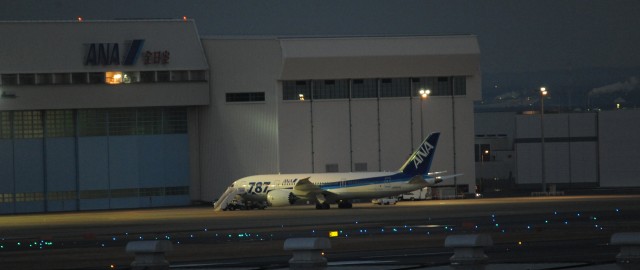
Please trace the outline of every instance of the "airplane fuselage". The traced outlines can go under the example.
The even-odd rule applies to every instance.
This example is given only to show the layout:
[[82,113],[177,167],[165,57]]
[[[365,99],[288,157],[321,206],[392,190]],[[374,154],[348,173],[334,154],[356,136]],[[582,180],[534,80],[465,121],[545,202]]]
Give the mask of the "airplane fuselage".
[[398,195],[432,185],[442,181],[441,177],[436,178],[430,177],[429,169],[431,165],[440,133],[435,132],[429,135],[418,147],[399,170],[394,172],[361,172],[339,173],[313,173],[258,175],[245,177],[235,181],[221,196],[214,206],[218,211],[226,209],[230,202],[239,196],[241,200],[254,202],[265,202],[271,206],[284,206],[302,203],[315,203],[317,209],[329,209],[329,205],[337,203],[339,208],[351,208],[353,199],[371,199]]
[[[267,194],[271,191],[281,189],[293,189],[293,187],[299,180],[308,178],[309,181],[323,190],[329,191],[337,196],[329,201],[359,199],[371,199],[392,196],[422,188],[428,185],[428,181],[423,184],[418,184],[408,183],[411,178],[399,172],[354,172],[350,173],[323,173],[301,174],[257,175],[246,177],[235,181],[233,186],[244,190],[243,199],[254,201],[267,201]],[[295,194],[304,199],[315,203],[315,198],[308,198],[301,194]]]

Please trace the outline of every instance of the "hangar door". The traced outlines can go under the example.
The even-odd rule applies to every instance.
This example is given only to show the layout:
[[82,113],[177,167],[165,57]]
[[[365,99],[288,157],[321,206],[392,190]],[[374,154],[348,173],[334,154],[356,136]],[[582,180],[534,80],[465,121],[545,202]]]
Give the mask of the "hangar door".
[[18,213],[149,207],[189,204],[189,178],[187,120],[187,110],[183,107],[159,108],[133,108],[66,110],[10,111],[0,112],[0,213]]

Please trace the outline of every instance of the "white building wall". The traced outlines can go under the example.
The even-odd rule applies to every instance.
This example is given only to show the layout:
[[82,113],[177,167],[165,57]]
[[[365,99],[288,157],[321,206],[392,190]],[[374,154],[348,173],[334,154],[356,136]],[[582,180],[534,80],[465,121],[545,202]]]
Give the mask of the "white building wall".
[[[229,184],[242,177],[255,174],[278,173],[278,123],[277,114],[279,98],[276,94],[279,87],[277,80],[281,63],[280,47],[278,41],[259,39],[253,40],[203,39],[203,45],[210,64],[210,85],[211,93],[210,106],[202,108],[200,112],[200,140],[201,200],[210,201],[220,195]],[[237,93],[240,92],[265,92],[265,102],[226,103],[226,93]],[[300,114],[295,109],[292,114]],[[286,111],[288,106],[283,106]]]
[[[597,183],[597,154],[596,115],[589,113],[583,114],[544,114],[544,136],[545,140],[544,149],[545,182],[550,183],[561,183],[565,184],[574,183]],[[517,174],[517,184],[542,184],[542,158],[540,120],[540,114],[536,115],[516,115],[516,138],[515,142]]]
[[376,99],[356,99],[351,101],[352,144],[353,156],[353,163],[367,163],[367,171],[381,171],[380,161],[379,144],[380,139],[378,129],[378,103]]
[[351,171],[351,160],[350,153],[351,149],[350,142],[350,137],[349,104],[348,100],[321,100],[313,102],[313,142],[314,164],[314,172],[326,172],[326,166],[329,164],[337,164],[339,172],[347,172]]
[[[599,165],[598,158],[598,142],[573,142],[570,144],[571,150],[569,159],[570,163],[569,165],[571,178],[568,180],[572,183],[597,183],[599,180],[598,169]],[[560,164],[566,165],[566,161]]]
[[[455,118],[453,123],[455,124],[455,166],[449,171],[456,173],[463,173],[463,175],[455,178],[453,182],[457,185],[469,185],[469,192],[474,192],[475,182],[476,177],[475,174],[474,151],[474,116],[473,99],[466,97],[455,97]],[[480,92],[480,89],[469,89],[466,91],[475,93]]]
[[380,133],[381,165],[383,171],[394,171],[399,169],[404,163],[413,151],[410,136],[411,131],[409,98],[392,98],[388,99],[380,99]]
[[312,147],[311,124],[311,101],[306,101],[302,102],[296,101],[287,101],[279,104],[279,111],[278,130],[279,136],[278,141],[279,149],[279,173],[289,173],[312,172]]
[[638,166],[640,159],[640,124],[640,110],[618,110],[616,111],[604,111],[599,113],[599,120],[598,125],[599,135],[600,175],[600,186],[605,187],[617,186],[620,187],[636,187],[640,186],[640,180],[637,175],[640,175],[640,166]]

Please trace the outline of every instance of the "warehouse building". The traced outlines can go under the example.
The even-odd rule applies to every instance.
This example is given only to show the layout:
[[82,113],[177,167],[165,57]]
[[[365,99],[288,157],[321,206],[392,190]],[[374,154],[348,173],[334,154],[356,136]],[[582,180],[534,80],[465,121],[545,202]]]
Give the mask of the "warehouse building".
[[491,189],[505,190],[511,188],[542,192],[543,180],[546,187],[545,192],[562,192],[573,189],[606,189],[615,188],[620,190],[631,187],[640,187],[640,183],[637,178],[640,170],[636,164],[640,157],[639,151],[640,143],[637,139],[640,135],[640,129],[637,124],[640,119],[640,109],[563,113],[547,111],[541,119],[539,111],[527,111],[522,113],[508,112],[476,113],[476,167],[479,186]]
[[[473,154],[473,101],[480,99],[479,47],[475,36],[334,37],[314,38],[253,37],[200,37],[192,20],[155,20],[149,21],[0,22],[0,35],[15,37],[0,45],[3,56],[0,62],[0,213],[65,211],[186,205],[200,201],[209,202],[217,198],[231,182],[240,177],[255,174],[306,172],[390,171],[399,168],[426,134],[435,131],[443,132],[432,170],[465,174],[444,183],[438,190],[442,196],[469,192],[475,181]],[[429,88],[431,94],[424,100],[418,92]]]

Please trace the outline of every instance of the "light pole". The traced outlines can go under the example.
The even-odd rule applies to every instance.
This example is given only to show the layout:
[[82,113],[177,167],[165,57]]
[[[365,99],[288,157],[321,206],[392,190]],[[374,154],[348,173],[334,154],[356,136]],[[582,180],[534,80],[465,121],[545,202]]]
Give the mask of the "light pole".
[[545,166],[545,147],[544,124],[544,99],[548,93],[545,87],[541,87],[540,90],[541,110],[540,119],[541,141],[541,170],[542,193],[546,192]]
[[420,140],[422,140],[424,139],[423,130],[423,107],[424,99],[425,101],[430,93],[430,90],[428,89],[420,89],[419,92],[421,99],[420,110],[421,130],[420,134],[421,138]]
[[[481,165],[481,181],[484,188],[483,178],[486,177],[486,171],[484,167],[484,159],[489,156],[490,152],[487,148],[483,152],[481,148],[481,153],[480,157]],[[481,147],[482,149],[482,146]]]

